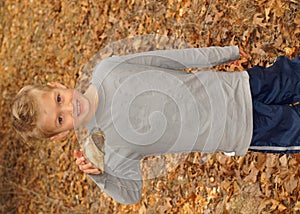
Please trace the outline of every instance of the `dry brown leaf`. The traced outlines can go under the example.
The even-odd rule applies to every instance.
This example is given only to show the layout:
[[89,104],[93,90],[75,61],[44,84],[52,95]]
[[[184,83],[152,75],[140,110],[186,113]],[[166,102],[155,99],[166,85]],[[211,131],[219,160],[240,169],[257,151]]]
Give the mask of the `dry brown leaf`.
[[250,165],[249,170],[250,168],[250,174],[246,176],[244,180],[246,183],[249,182],[255,183],[257,181],[259,170],[256,168],[254,163],[252,162]]
[[265,28],[267,25],[267,23],[264,23],[264,21],[263,14],[259,13],[256,13],[253,18],[253,25],[257,27],[261,27]]
[[288,156],[287,155],[283,155],[283,156],[279,158],[279,160],[281,167],[285,167],[284,168],[288,166]]
[[297,187],[299,178],[294,175],[289,176],[286,180],[285,178],[284,185],[284,186],[286,190],[288,193],[292,193],[296,188]]
[[258,208],[258,213],[265,213],[263,212],[264,210],[266,214],[266,212],[271,212],[276,210],[276,209],[280,203],[280,202],[277,201],[273,199],[268,199],[264,201],[263,200],[263,204],[262,202],[261,204]]
[[284,16],[285,9],[286,5],[285,7],[285,2],[284,2],[281,0],[274,0],[273,3],[273,10],[275,14],[277,17],[281,17]]

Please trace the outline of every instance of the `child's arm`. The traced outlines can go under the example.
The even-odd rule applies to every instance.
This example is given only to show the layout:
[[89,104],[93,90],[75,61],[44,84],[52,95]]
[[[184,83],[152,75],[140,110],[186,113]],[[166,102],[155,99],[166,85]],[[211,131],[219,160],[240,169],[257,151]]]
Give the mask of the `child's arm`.
[[120,63],[124,62],[130,64],[146,65],[160,67],[177,70],[188,68],[202,68],[209,67],[224,63],[230,62],[239,59],[239,48],[236,46],[229,46],[225,47],[218,47],[196,48],[183,49],[165,50],[160,50],[141,53],[122,56],[113,56],[108,61]]
[[107,173],[104,173],[100,175],[89,175],[94,182],[107,194],[119,203],[126,204],[133,204],[138,203],[141,197],[142,193],[142,180],[132,180],[121,178],[116,177],[111,175]]
[[[88,173],[91,178],[101,189],[115,200],[120,203],[125,204],[132,204],[137,203],[140,199],[142,192],[142,179],[140,174],[140,180],[132,180],[121,178],[116,177],[104,172],[102,173],[97,169],[93,167],[91,163],[85,163],[85,159],[81,152],[75,150],[74,155],[76,159],[76,163],[82,172]],[[131,166],[135,169],[139,169],[139,166]]]

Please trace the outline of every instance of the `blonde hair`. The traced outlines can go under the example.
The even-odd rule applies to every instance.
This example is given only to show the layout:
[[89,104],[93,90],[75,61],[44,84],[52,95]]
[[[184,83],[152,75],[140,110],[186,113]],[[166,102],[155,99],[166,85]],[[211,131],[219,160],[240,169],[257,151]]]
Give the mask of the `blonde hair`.
[[37,86],[29,85],[22,88],[13,100],[11,112],[12,122],[12,126],[21,137],[26,141],[42,139],[49,138],[55,135],[46,132],[40,128],[37,124],[38,119],[39,107],[33,93],[35,91],[46,91],[52,88],[48,86]]

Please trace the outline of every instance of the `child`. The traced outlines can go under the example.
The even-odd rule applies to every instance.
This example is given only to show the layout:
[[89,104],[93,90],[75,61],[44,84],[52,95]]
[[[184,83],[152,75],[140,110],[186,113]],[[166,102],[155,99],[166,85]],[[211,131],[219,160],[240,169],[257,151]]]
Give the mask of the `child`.
[[[96,66],[90,86],[84,95],[55,82],[43,87],[27,86],[19,92],[12,106],[13,126],[27,140],[50,137],[56,141],[67,135],[70,129],[84,126],[91,131],[100,129],[105,136],[104,151],[104,168],[101,172],[89,163],[85,164],[85,159],[80,152],[75,151],[76,163],[86,173],[109,195],[120,203],[135,203],[139,201],[142,190],[142,179],[139,160],[148,155],[195,151],[212,152],[216,151],[233,152],[237,155],[244,155],[248,150],[291,153],[300,151],[300,128],[299,107],[290,105],[300,100],[300,58],[290,59],[281,56],[270,68],[255,67],[243,72],[214,72],[207,67],[236,60],[239,56],[239,48],[235,47],[212,47],[208,48],[155,51],[123,56],[114,56],[103,61]],[[178,71],[189,67],[208,68],[205,72],[187,73]]]

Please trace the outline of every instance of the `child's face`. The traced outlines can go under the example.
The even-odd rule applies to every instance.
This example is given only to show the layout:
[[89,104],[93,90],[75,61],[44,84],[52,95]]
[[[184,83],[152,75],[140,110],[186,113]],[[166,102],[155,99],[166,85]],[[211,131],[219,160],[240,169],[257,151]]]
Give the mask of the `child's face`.
[[53,134],[57,134],[64,133],[74,128],[87,123],[86,119],[88,118],[90,106],[89,100],[85,96],[73,89],[68,89],[61,85],[59,85],[48,91],[37,91],[33,92],[37,100],[37,103],[39,108],[38,123],[37,125],[43,130],[49,133]]

